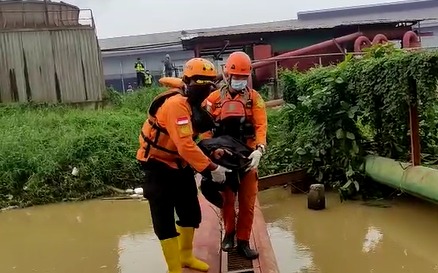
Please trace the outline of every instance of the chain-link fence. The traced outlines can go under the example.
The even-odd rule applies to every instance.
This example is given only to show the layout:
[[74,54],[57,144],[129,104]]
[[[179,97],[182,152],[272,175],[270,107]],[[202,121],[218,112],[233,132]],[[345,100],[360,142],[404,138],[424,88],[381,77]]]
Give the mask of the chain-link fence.
[[[130,74],[111,75],[107,75],[105,81],[107,87],[112,88],[120,92],[125,93],[129,86],[130,86],[134,89],[138,88],[137,83],[137,75],[134,73],[128,73]],[[158,80],[165,75],[164,69],[162,70],[150,70],[150,74],[152,75],[152,85],[158,85]],[[183,66],[176,66],[172,73],[172,77],[182,77]]]

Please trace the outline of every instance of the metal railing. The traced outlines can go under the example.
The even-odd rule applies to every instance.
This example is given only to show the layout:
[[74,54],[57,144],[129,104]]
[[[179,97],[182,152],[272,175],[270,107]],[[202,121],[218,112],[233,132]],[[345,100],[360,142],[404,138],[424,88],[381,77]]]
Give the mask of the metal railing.
[[95,23],[92,10],[90,9],[76,9],[60,7],[59,9],[55,9],[49,10],[44,8],[44,5],[40,5],[39,9],[35,9],[29,10],[25,9],[21,10],[3,9],[0,4],[0,29],[7,29],[34,28],[48,28],[89,27],[95,29]]
[[[352,55],[356,58],[361,58],[362,55],[367,54],[364,52],[340,52],[336,53],[314,54],[291,56],[281,56],[273,57],[265,59],[258,60],[251,62],[254,64],[262,62],[267,64],[260,67],[254,68],[255,71],[261,68],[272,67],[271,76],[263,80],[265,88],[268,88],[269,98],[274,100],[282,98],[282,93],[279,87],[279,75],[281,70],[280,62],[296,60],[310,59],[310,61],[314,63],[315,66],[320,66],[327,65],[327,58],[338,57],[338,61],[330,60],[335,64],[343,60],[346,55]],[[417,47],[413,48],[402,48],[402,50],[409,51],[437,51],[438,47]]]
[[[267,83],[270,88],[274,88],[272,91],[273,95],[273,99],[277,99],[281,97],[281,93],[277,86],[278,82],[279,75],[280,69],[280,62],[285,61],[294,60],[313,59],[315,65],[323,65],[327,64],[327,58],[339,57],[340,61],[342,61],[343,57],[348,54],[352,54],[356,57],[359,57],[365,53],[363,52],[349,52],[343,53],[340,52],[336,53],[314,54],[282,57],[276,57],[264,59],[253,61],[253,64],[260,62],[268,62],[270,63],[260,68],[267,67],[274,66],[274,72],[271,78],[266,79]],[[120,74],[107,75],[108,78],[107,81],[116,82],[120,82],[117,84],[119,91],[124,91],[129,82],[131,85],[135,85],[134,82],[136,81],[134,72],[126,73],[123,70],[121,65]],[[164,77],[164,70],[150,70],[151,74],[156,78]],[[184,66],[180,65],[176,67],[177,73],[173,72],[173,76],[182,77],[183,67]],[[418,50],[430,51],[431,50],[437,50],[438,48],[406,48],[407,51]],[[224,64],[220,64],[217,66],[221,66],[223,71]],[[258,67],[254,70],[260,69]]]
[[[275,66],[275,79],[278,79],[279,63],[285,61],[297,60],[306,59],[312,59],[318,61],[313,63],[316,65],[323,65],[324,58],[337,57],[343,57],[347,55],[352,55],[359,58],[366,53],[364,52],[347,52],[343,53],[339,52],[337,53],[333,53],[311,54],[306,55],[286,56],[280,56],[263,59],[253,61],[252,63],[255,64],[263,62],[264,63],[266,62],[267,64],[263,66],[255,68],[255,70],[259,69],[264,67]],[[420,47],[413,48],[404,48],[401,50],[410,51],[434,51],[438,50],[438,47],[426,47],[428,48]]]
[[[124,73],[122,69],[120,74],[116,74],[106,75],[106,85],[112,87],[117,90],[121,92],[125,92],[129,84],[136,89],[136,73]],[[160,78],[165,76],[164,69],[160,70],[149,70],[151,75],[153,76],[153,84],[158,86],[158,81]],[[176,66],[172,72],[172,76],[177,77],[181,77],[183,72],[183,66]]]
[[[327,57],[346,56],[344,55],[351,54],[356,56],[360,56],[365,54],[365,52],[350,52],[342,53],[338,52],[340,53],[332,53],[310,54],[306,55],[286,56],[280,56],[263,59],[253,61],[252,63],[255,64],[261,62],[269,62],[271,63],[266,66],[272,65],[276,62],[298,59],[314,58],[318,58],[319,59],[319,63],[321,63],[322,58]],[[434,50],[438,49],[438,47],[432,47],[426,48],[418,47],[416,48],[405,48],[402,50],[411,51],[420,50],[427,51]]]

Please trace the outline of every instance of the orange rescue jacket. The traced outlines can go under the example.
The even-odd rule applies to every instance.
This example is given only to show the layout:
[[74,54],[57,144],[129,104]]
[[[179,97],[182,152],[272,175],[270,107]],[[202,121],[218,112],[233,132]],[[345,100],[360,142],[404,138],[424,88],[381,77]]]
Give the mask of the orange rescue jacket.
[[[233,116],[236,117],[243,116],[253,126],[254,132],[254,136],[246,140],[248,146],[255,149],[258,144],[266,145],[267,125],[267,115],[264,101],[260,94],[256,90],[248,89],[243,94],[237,94],[233,99],[230,95],[227,86],[224,87],[211,93],[208,98],[204,101],[204,105],[214,118],[216,122],[220,124],[221,120],[227,117]],[[208,138],[212,137],[211,132],[202,135],[202,138]]]
[[137,160],[145,162],[151,159],[162,162],[173,168],[179,168],[187,166],[187,164],[191,165],[196,171],[201,172],[205,170],[211,162],[209,158],[202,152],[193,139],[195,135],[193,131],[191,120],[191,108],[187,101],[186,97],[182,96],[180,89],[172,89],[157,96],[152,103],[148,113],[148,118],[144,123],[139,138],[140,146],[137,152]]

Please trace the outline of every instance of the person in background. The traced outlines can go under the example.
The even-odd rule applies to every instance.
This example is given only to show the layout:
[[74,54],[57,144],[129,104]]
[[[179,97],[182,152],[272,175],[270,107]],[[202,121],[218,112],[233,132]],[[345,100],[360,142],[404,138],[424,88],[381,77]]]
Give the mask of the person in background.
[[267,128],[267,115],[264,100],[258,92],[247,87],[249,77],[252,71],[251,60],[249,56],[243,52],[233,52],[225,63],[226,84],[222,88],[211,93],[205,102],[206,108],[212,115],[218,125],[213,135],[205,134],[201,138],[224,136],[230,136],[241,141],[253,149],[248,158],[251,162],[245,174],[241,176],[238,192],[238,217],[236,226],[235,195],[231,189],[227,188],[224,193],[223,218],[225,229],[225,234],[222,244],[223,251],[230,251],[235,245],[235,237],[237,237],[237,250],[240,255],[248,259],[256,259],[259,253],[250,248],[249,241],[253,223],[255,202],[258,190],[258,174],[257,169],[262,156],[265,151]]
[[144,84],[145,76],[144,78],[145,67],[143,63],[140,58],[137,58],[137,60],[134,66],[136,72],[137,78],[137,85],[139,88],[143,86],[144,86]]
[[[201,211],[198,196],[198,192],[193,169],[200,173],[206,171],[210,173],[214,182],[223,183],[229,170],[212,162],[201,150],[193,139],[202,131],[193,114],[196,109],[202,109],[201,104],[211,92],[212,85],[217,73],[212,63],[207,60],[199,58],[195,58],[188,61],[185,65],[183,75],[183,85],[160,94],[152,102],[148,112],[148,119],[144,122],[139,139],[140,145],[136,157],[144,172],[145,178],[143,187],[144,191],[144,196],[149,202],[154,231],[160,241],[165,259],[170,273],[182,273],[182,267],[186,267],[200,271],[208,271],[209,265],[193,256],[193,244],[194,232],[201,222]],[[175,224],[174,210],[179,219]]]
[[146,70],[144,75],[145,79],[144,78],[145,84],[146,87],[151,87],[152,85],[153,78],[152,75],[151,75],[149,70]]
[[164,63],[164,67],[165,77],[171,77],[173,76],[173,72],[174,68],[170,58],[170,55],[168,54],[167,53],[163,62]]
[[176,67],[173,63],[174,73],[174,77],[178,77],[177,78],[179,77],[179,72],[178,67]]
[[128,93],[132,93],[133,92],[133,88],[131,84],[132,83],[128,83],[127,89],[126,92]]

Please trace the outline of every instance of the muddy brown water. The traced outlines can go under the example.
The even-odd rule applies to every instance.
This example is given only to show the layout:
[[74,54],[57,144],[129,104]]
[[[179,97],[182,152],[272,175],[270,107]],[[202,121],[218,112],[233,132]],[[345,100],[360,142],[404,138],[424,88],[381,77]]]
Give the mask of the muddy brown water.
[[[288,190],[274,189],[260,193],[260,199],[281,273],[309,272],[338,273],[387,273],[406,272],[421,273],[438,272],[438,207],[412,198],[402,198],[386,203],[388,209],[377,206],[366,206],[361,202],[340,203],[337,194],[328,194],[327,199],[327,209],[323,211],[311,211],[307,209],[306,195],[290,195]],[[165,273],[165,266],[158,242],[153,233],[147,202],[133,201],[105,201],[95,200],[86,202],[50,205],[4,212],[0,213],[0,273],[30,273],[34,272],[55,273],[93,273],[97,272],[114,273]]]

